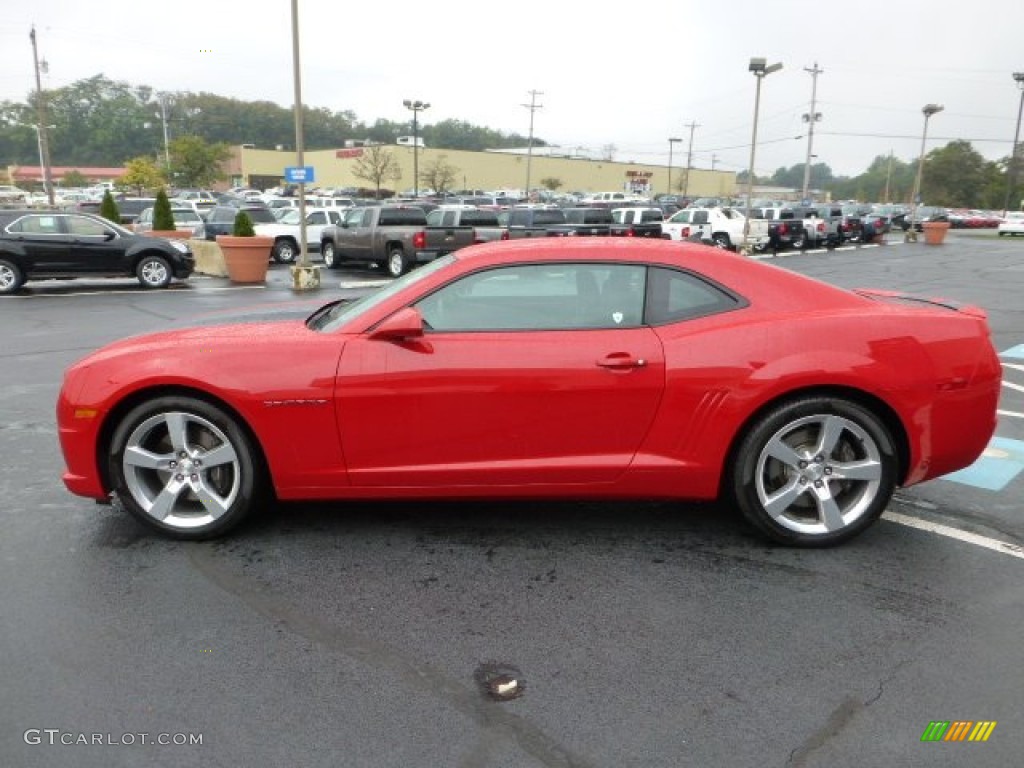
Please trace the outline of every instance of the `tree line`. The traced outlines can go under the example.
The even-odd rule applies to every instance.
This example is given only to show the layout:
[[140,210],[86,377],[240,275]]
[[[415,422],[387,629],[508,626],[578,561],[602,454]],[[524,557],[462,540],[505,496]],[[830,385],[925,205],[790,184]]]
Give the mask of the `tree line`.
[[[150,87],[115,81],[100,74],[45,93],[52,166],[120,166],[149,157],[156,168],[171,172],[175,179],[187,174],[191,184],[204,183],[195,173],[196,152],[204,164],[226,155],[226,146],[248,143],[261,147],[294,147],[294,121],[292,110],[267,101],[244,101],[203,92],[158,93]],[[1006,198],[1010,157],[989,162],[966,141],[953,141],[926,154],[922,199],[925,203],[952,207],[1001,208]],[[810,187],[830,192],[833,199],[909,202],[918,163],[880,155],[859,176],[835,176],[827,163],[811,164]],[[312,150],[336,148],[351,140],[392,144],[398,136],[411,133],[410,123],[378,119],[371,123],[361,121],[351,109],[338,112],[306,106],[303,112],[305,148]],[[0,101],[0,166],[38,163],[36,94],[32,92],[25,102]],[[485,149],[521,147],[528,138],[453,119],[419,126],[419,134],[428,146],[440,149],[480,151]],[[777,169],[771,177],[755,177],[756,183],[802,189],[804,163]],[[164,144],[165,124],[174,161],[168,170]],[[1016,187],[1010,196],[1013,209],[1021,206]],[[741,184],[746,182],[746,172],[737,176]],[[547,143],[534,137],[536,147]]]

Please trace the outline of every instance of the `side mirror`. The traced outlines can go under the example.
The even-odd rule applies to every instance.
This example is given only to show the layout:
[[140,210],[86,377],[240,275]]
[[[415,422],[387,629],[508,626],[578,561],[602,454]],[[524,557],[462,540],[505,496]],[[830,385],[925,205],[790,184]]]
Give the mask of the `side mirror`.
[[377,327],[370,332],[369,338],[374,340],[397,341],[402,341],[419,338],[424,335],[424,324],[422,316],[419,310],[413,307],[406,307],[382,321]]

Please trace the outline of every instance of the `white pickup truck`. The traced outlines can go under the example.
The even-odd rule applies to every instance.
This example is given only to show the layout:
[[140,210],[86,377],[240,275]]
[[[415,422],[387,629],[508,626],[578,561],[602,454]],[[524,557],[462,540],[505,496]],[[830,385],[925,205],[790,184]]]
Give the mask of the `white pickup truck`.
[[[301,229],[300,212],[298,208],[292,208],[275,223],[258,224],[253,227],[256,235],[274,237],[274,243],[271,253],[275,261],[281,263],[293,263],[299,254],[299,245]],[[320,249],[321,235],[325,227],[341,223],[344,208],[328,209],[319,209],[315,208],[306,210],[306,234],[307,248],[312,252]]]
[[[662,224],[662,232],[671,240],[692,240],[697,239],[723,249],[735,249],[743,245],[746,220],[742,212],[734,208],[724,207],[713,207],[709,208],[687,208],[677,212]],[[755,249],[764,249],[769,244],[769,222],[761,220],[751,219],[749,225],[748,245]]]

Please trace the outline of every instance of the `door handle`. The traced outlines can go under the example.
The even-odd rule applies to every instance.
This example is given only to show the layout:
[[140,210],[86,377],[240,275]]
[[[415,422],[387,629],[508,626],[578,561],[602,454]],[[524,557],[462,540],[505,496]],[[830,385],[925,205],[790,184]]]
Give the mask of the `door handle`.
[[637,358],[628,353],[612,353],[596,361],[596,364],[600,367],[611,369],[629,369],[642,368],[646,366],[648,362],[643,358]]

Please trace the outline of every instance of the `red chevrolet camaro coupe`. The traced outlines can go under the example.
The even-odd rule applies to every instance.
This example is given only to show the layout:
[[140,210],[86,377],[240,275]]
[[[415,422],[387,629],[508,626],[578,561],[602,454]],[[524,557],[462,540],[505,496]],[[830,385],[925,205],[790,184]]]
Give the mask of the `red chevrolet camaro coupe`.
[[224,533],[271,499],[572,498],[725,499],[766,536],[796,546],[823,546],[847,540],[877,520],[894,490],[965,467],[980,456],[995,428],[1000,371],[984,311],[943,300],[838,288],[756,261],[697,244],[600,238],[561,238],[483,244],[445,256],[358,300],[329,303],[306,319],[175,330],[119,341],[92,354],[67,370],[58,405],[59,435],[67,467],[63,480],[72,493],[105,501],[113,495],[142,522],[178,538],[204,538]]

